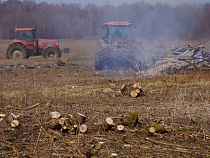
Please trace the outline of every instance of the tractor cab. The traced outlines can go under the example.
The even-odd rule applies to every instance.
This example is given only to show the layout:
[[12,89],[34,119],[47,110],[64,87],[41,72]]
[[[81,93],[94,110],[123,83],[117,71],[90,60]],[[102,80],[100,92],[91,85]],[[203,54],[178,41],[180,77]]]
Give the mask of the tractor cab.
[[106,45],[115,45],[113,46],[119,45],[117,46],[122,45],[129,44],[131,43],[132,29],[131,30],[133,23],[131,22],[107,22],[109,23],[105,23],[106,32],[106,36],[102,38]]
[[34,28],[16,28],[15,30],[16,36],[16,40],[23,40],[27,42],[34,42],[34,41],[36,38],[36,29]]

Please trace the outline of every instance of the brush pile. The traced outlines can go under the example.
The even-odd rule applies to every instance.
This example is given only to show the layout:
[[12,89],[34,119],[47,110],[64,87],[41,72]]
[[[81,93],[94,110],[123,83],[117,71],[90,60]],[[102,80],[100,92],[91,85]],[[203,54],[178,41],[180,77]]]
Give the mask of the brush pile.
[[188,45],[183,47],[172,49],[168,51],[157,60],[155,64],[156,68],[160,71],[162,70],[163,71],[174,69],[195,69],[206,68],[206,69],[210,68],[210,53],[207,52],[203,50],[205,46],[201,46],[193,47],[190,45]]

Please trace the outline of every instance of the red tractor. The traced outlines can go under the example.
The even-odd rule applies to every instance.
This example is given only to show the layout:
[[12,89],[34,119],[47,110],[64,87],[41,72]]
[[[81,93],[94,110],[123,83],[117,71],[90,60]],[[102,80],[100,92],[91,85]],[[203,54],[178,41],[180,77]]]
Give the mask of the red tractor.
[[7,47],[6,58],[9,59],[26,59],[30,57],[28,56],[36,56],[41,55],[45,58],[60,58],[61,56],[61,52],[68,53],[69,53],[69,48],[64,48],[64,50],[60,50],[59,47],[59,41],[55,40],[41,39],[36,39],[36,29],[34,28],[17,28],[13,31],[16,33],[16,39],[12,42],[10,43],[8,49]]
[[105,23],[106,32],[106,36],[100,39],[100,42],[96,44],[97,48],[97,52],[95,54],[95,70],[111,69],[117,67],[121,67],[132,68],[136,70],[139,68],[139,63],[138,59],[140,51],[136,44],[138,43],[133,39],[132,34],[133,26],[134,28],[132,21],[129,22],[111,22]]

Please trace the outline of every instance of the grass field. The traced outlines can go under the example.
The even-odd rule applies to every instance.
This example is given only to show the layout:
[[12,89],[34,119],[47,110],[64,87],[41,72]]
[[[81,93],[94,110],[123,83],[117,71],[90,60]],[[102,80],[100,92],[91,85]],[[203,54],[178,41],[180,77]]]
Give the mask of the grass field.
[[[75,157],[79,155],[85,157],[114,157],[133,157],[210,157],[210,72],[206,70],[193,70],[172,75],[159,75],[139,77],[134,75],[126,76],[119,75],[111,77],[107,76],[105,71],[97,72],[94,71],[94,59],[93,61],[96,40],[60,40],[61,48],[69,47],[71,52],[63,55],[61,59],[46,60],[41,57],[31,57],[26,60],[14,60],[0,59],[0,65],[7,68],[0,70],[0,113],[7,115],[11,113],[19,115],[20,126],[13,129],[8,125],[0,125],[0,157]],[[46,119],[52,111],[58,111],[63,115],[70,114],[74,115],[77,111],[83,114],[87,117],[86,125],[88,126],[88,132],[84,134],[78,133],[75,135],[54,130],[49,130],[46,123]],[[138,121],[137,125],[130,124],[125,126],[125,131],[121,133],[112,130],[108,131],[98,128],[107,117],[112,117],[116,119],[130,116],[135,112],[138,116]],[[144,95],[137,98],[131,98],[127,96],[119,96],[115,95],[120,89],[123,84],[134,83],[141,82]],[[36,65],[40,66],[40,68],[29,69],[17,67],[5,67],[13,64]],[[0,41],[0,56],[5,57],[5,51],[9,41]],[[67,66],[54,66],[59,60],[67,64]],[[151,127],[155,127],[156,131],[153,135],[147,130]],[[32,108],[28,108],[38,103],[40,104]],[[105,91],[108,87],[109,91]]]

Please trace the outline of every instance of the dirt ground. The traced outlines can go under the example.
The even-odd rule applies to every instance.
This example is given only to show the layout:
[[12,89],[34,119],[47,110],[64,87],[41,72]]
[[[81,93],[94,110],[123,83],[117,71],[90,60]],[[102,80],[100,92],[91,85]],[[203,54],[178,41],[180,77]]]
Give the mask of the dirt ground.
[[[195,70],[167,75],[141,76],[131,73],[127,73],[127,76],[121,75],[120,70],[116,70],[115,74],[107,70],[95,72],[93,60],[96,40],[60,40],[61,48],[70,47],[70,53],[63,55],[61,59],[46,60],[41,57],[31,57],[26,60],[9,60],[5,59],[5,51],[9,41],[0,41],[0,56],[4,57],[0,61],[0,114],[5,114],[6,116],[0,123],[0,157],[26,157],[24,158],[47,157],[102,157],[125,157],[129,158],[144,157],[210,157],[210,70]],[[75,134],[58,129],[50,129],[46,121],[52,111],[57,111],[63,116],[71,114],[73,117],[78,112],[86,116],[86,124],[88,128],[86,133],[75,132]],[[123,84],[129,84],[132,83],[142,83],[143,96],[132,98],[128,96],[121,96],[118,92],[121,88]],[[4,121],[12,113],[18,117],[19,126],[12,128],[9,123]],[[114,126],[108,130],[104,128],[104,121],[107,117],[111,117],[114,121]],[[135,113],[139,119],[135,122],[124,123],[124,119],[131,119]],[[124,124],[125,130],[120,132],[115,130],[118,124]],[[68,64],[65,66],[59,66],[55,64],[59,61]],[[144,47],[156,49],[146,42],[145,40]],[[155,133],[148,132],[151,127],[155,127]],[[170,46],[177,46],[179,42],[173,42]],[[163,41],[162,44],[169,45]]]

